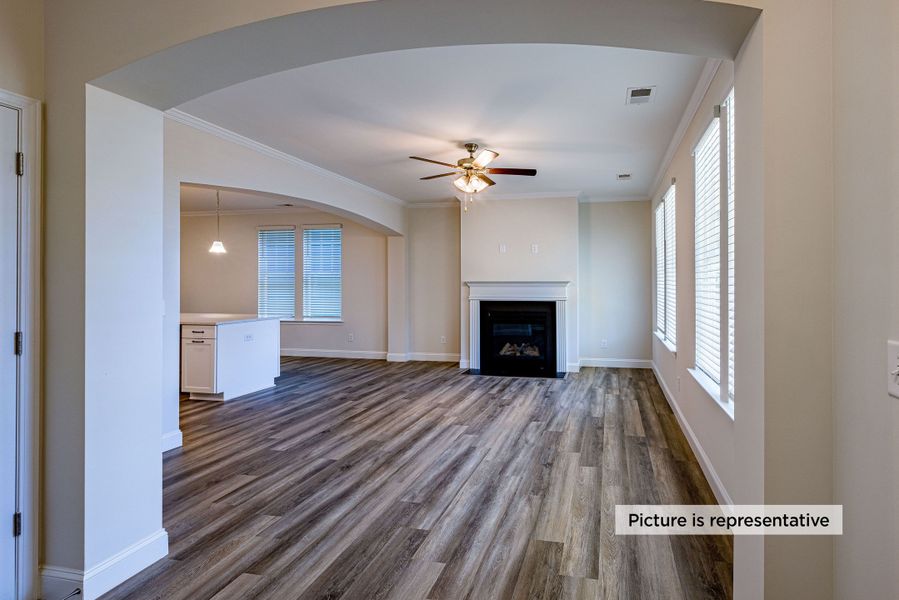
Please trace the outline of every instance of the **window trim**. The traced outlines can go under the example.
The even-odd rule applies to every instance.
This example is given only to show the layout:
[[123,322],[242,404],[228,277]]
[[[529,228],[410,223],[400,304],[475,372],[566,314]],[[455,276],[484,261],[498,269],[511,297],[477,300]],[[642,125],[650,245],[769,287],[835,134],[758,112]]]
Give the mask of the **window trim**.
[[[719,105],[715,105],[715,115],[706,123],[693,147],[694,167],[694,211],[696,198],[695,163],[696,152],[706,136],[715,119],[719,119],[719,230],[718,234],[719,254],[719,348],[719,383],[697,366],[696,347],[697,342],[695,317],[696,293],[696,281],[694,272],[694,347],[693,366],[688,370],[701,389],[733,419],[734,413],[736,390],[730,394],[730,371],[733,366],[730,345],[733,334],[729,322],[731,314],[730,263],[732,249],[729,243],[729,236],[731,232],[730,216],[731,200],[735,211],[735,189],[731,198],[730,179],[733,174],[730,167],[736,165],[731,160],[730,136],[735,132],[732,128],[730,102],[735,99],[735,87],[731,86]],[[694,271],[696,262],[695,243],[694,237]],[[694,229],[697,217],[694,212]]]
[[[677,349],[676,341],[677,337],[676,332],[677,325],[676,310],[677,299],[676,278],[676,259],[677,255],[676,240],[676,179],[672,178],[669,186],[662,195],[654,210],[653,223],[655,230],[654,234],[656,269],[655,267],[656,286],[655,291],[656,315],[653,332],[656,336],[671,353],[676,355]],[[669,255],[667,228],[668,222],[668,201],[673,202],[675,214],[674,227],[674,242],[673,253],[675,273],[673,290],[672,290],[675,308],[674,320],[670,319],[667,313],[670,304],[668,271]],[[658,212],[661,208],[662,225],[661,240],[663,246],[661,251],[662,257],[662,281],[659,281],[659,249]],[[661,327],[659,323],[660,319],[658,304],[660,286],[662,291],[662,306]],[[675,335],[673,339],[669,337],[668,324],[673,321],[675,329]]]

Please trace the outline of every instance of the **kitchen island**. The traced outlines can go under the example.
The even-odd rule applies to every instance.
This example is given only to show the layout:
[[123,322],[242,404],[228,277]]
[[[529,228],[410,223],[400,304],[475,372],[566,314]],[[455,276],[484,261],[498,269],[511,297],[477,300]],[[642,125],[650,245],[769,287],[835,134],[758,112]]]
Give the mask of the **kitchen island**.
[[276,317],[261,317],[250,314],[182,313],[180,321],[181,327],[181,391],[190,394],[191,399],[202,400],[225,401],[274,386],[276,377],[280,376],[280,320]]

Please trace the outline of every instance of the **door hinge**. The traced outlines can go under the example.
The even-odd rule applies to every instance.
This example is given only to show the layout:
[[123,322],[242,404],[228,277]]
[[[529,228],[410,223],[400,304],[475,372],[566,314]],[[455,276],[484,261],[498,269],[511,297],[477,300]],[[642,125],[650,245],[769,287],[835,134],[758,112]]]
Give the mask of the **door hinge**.
[[23,354],[23,344],[24,346],[23,332],[17,330],[14,335],[14,354],[18,356]]
[[19,511],[13,514],[13,536],[16,537],[20,536],[22,532],[22,515]]
[[25,157],[23,152],[17,152],[16,157],[16,172],[18,176],[23,176],[25,167]]

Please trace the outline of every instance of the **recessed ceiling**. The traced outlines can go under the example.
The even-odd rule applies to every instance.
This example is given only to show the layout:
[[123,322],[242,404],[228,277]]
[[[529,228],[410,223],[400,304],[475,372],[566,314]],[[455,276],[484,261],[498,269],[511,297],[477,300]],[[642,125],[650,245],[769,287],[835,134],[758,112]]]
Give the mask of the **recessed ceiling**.
[[[496,167],[536,167],[537,177],[497,176],[491,195],[578,193],[595,200],[648,197],[653,180],[705,65],[704,58],[659,52],[591,46],[536,44],[509,44],[415,49],[356,57],[285,71],[226,88],[181,105],[180,110],[411,203],[440,201],[454,197],[450,178],[419,182],[419,178],[446,170],[406,158],[413,154],[453,163],[466,154],[460,146],[469,140],[501,152]],[[627,88],[653,86],[652,101],[646,104],[627,104]],[[619,181],[618,173],[631,173],[630,180]]]
[[[300,212],[318,210],[298,199],[258,192],[228,189],[220,189],[221,211],[225,213],[286,212]],[[182,184],[180,190],[180,212],[190,214],[206,214],[216,211],[216,188],[205,185]]]

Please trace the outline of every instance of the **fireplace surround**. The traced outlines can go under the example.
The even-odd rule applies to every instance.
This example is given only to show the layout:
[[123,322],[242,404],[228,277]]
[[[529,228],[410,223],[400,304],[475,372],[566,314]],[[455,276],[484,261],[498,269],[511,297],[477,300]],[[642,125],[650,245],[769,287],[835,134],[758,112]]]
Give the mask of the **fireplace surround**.
[[[568,369],[567,356],[568,327],[572,317],[569,313],[573,308],[568,300],[570,282],[546,281],[524,282],[483,282],[467,281],[469,306],[468,333],[468,362],[462,366],[477,374],[484,373],[562,377]],[[501,317],[498,330],[491,323],[488,333],[503,342],[498,347],[482,342],[486,327],[482,318],[489,309]],[[538,373],[523,365],[538,362],[536,351],[545,363]],[[535,317],[535,312],[544,314],[539,323],[528,321]],[[534,344],[534,337],[546,340]],[[506,344],[511,345],[502,354]]]

